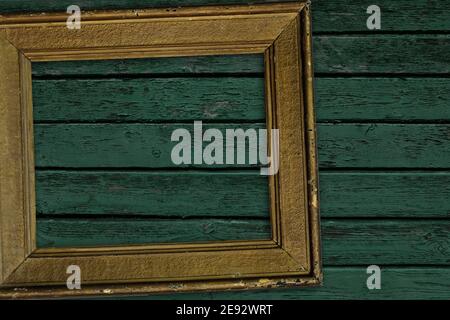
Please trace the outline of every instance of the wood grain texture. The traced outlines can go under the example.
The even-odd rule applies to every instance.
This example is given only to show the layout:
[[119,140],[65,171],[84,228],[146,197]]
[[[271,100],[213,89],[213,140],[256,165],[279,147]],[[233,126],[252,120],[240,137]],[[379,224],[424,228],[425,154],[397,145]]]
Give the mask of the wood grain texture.
[[37,228],[38,232],[37,246],[41,248],[48,247],[61,247],[115,245],[124,245],[154,243],[181,242],[198,242],[232,240],[253,240],[270,239],[271,229],[269,220],[203,219],[153,219],[147,220],[131,219],[50,219],[43,218],[38,220]]
[[63,217],[68,214],[137,215],[176,217],[208,216],[227,217],[257,217],[269,219],[268,181],[266,176],[259,176],[259,170],[249,171],[238,171],[210,172],[199,171],[111,172],[100,172],[95,170],[87,172],[67,171],[37,171],[37,211],[38,215],[46,214],[59,215]]
[[[381,74],[385,73],[404,75],[426,75],[430,74],[439,75],[445,75],[449,73],[450,67],[444,62],[448,60],[448,51],[450,47],[450,34],[358,34],[356,35],[319,35],[314,37],[315,72],[321,74],[350,74],[354,73],[366,75]],[[10,35],[10,40],[20,47],[25,46],[31,50],[38,48],[37,41],[45,36],[39,32],[28,43],[21,41],[20,30]],[[98,46],[105,45],[105,43],[96,43],[90,34],[96,32],[85,27],[84,32],[85,46]],[[28,54],[36,61],[46,60],[41,53],[36,52]],[[128,41],[130,46],[144,42],[144,40],[136,36]],[[64,50],[64,56],[51,56],[56,59],[69,59],[72,53]],[[56,37],[67,36],[64,29],[59,29],[52,35]],[[173,51],[179,55],[195,55],[195,51],[190,51],[183,47],[186,52]],[[117,54],[106,52],[104,58],[117,59]],[[262,34],[257,41],[264,41],[274,34]],[[69,38],[63,43],[57,44],[64,46],[75,46]],[[92,59],[93,52],[86,51],[82,59]],[[142,57],[149,54],[143,52],[135,52],[132,57]],[[230,44],[230,53],[242,53],[242,48],[233,49]],[[212,49],[207,54],[221,54],[220,50]],[[259,46],[250,52],[263,52]],[[155,52],[150,54],[155,57],[161,56],[161,53]],[[115,29],[110,29],[110,33],[121,34]],[[251,41],[246,37],[242,37],[241,41]],[[180,29],[185,27],[177,25],[175,27]],[[111,43],[119,41],[117,37]],[[149,30],[138,30],[143,33]],[[200,50],[208,50],[205,46]],[[251,28],[246,25],[241,28]],[[262,21],[259,28],[263,28]],[[154,38],[145,38],[149,41]],[[205,43],[208,41],[212,39],[205,39]],[[208,28],[202,25],[202,29]],[[159,33],[157,37],[163,37]],[[247,24],[252,24],[248,20]],[[51,44],[41,44],[49,46]],[[415,53],[420,51],[420,55]]]
[[[337,169],[322,171],[320,178],[322,226],[324,241],[324,259],[329,266],[324,269],[325,287],[288,290],[283,288],[259,291],[150,296],[143,299],[268,299],[448,299],[450,285],[448,263],[449,232],[448,217],[450,213],[448,171],[421,171],[421,168],[449,168],[450,150],[448,125],[401,124],[377,125],[369,122],[448,122],[449,83],[445,76],[449,73],[448,62],[449,36],[419,33],[450,30],[449,3],[444,0],[416,0],[378,1],[382,11],[382,31],[414,31],[420,34],[380,34],[366,29],[366,1],[356,0],[344,4],[338,0],[313,0],[315,58],[317,111],[319,122],[365,122],[351,124],[321,125],[319,129],[321,167]],[[142,60],[61,64],[33,64],[33,73],[38,77],[91,76],[108,75],[120,78],[135,74],[147,76],[164,73],[179,73],[185,75],[239,73],[244,74],[261,72],[262,64],[250,56],[223,61],[219,58],[187,58],[146,62]],[[73,208],[86,199],[80,196],[66,197],[72,180],[86,187],[84,197],[96,188],[104,192],[111,181],[104,177],[122,174],[117,172],[100,172],[95,180],[84,179],[89,172],[71,172],[43,171],[38,173],[38,183],[45,185],[46,175],[52,176],[46,190],[56,199],[49,206],[69,203]],[[175,0],[117,0],[79,1],[83,9],[108,9],[212,3],[242,3],[246,0],[192,0],[188,2]],[[152,180],[143,178],[151,173],[142,173],[142,177],[121,178],[123,190],[114,200],[130,201],[129,208],[148,205],[135,187],[146,187]],[[6,0],[0,3],[0,11],[58,10],[65,11],[65,3],[47,0],[36,2]],[[82,224],[85,220],[49,219],[54,238],[46,241],[68,241],[84,241],[77,234],[77,229],[66,224],[63,233],[57,226],[65,223]],[[380,264],[382,268],[382,290],[368,290],[366,267],[370,262]],[[99,223],[87,224],[87,230],[103,227],[97,236],[90,234],[92,241],[117,241],[107,230],[118,230]],[[164,200],[147,208],[163,210],[171,204]],[[216,224],[213,233],[226,234],[227,224]],[[95,204],[116,206],[112,199],[94,199]],[[54,101],[69,102],[70,96],[53,96]],[[124,101],[132,96],[135,87],[128,87],[130,94],[122,92]],[[203,98],[192,92],[193,101],[202,102]],[[214,182],[205,177],[204,190]],[[443,265],[439,267],[420,267],[413,264]],[[244,220],[253,228],[259,220]],[[43,87],[42,94],[51,99],[52,95]],[[58,134],[44,136],[57,142]],[[353,170],[356,168],[383,168],[379,170]],[[359,217],[376,217],[384,219],[353,219]],[[136,234],[120,235],[129,240]],[[360,267],[343,267],[350,264],[365,265]],[[224,111],[218,116],[227,118],[229,114]],[[383,266],[398,263],[404,267]],[[344,34],[355,31],[368,34]],[[163,192],[163,200],[172,194]],[[168,183],[161,188],[172,190]],[[136,233],[146,239],[145,232]],[[185,233],[186,238],[197,234]],[[421,74],[435,77],[416,77]],[[338,217],[347,219],[326,219]],[[102,235],[111,236],[108,240]]]
[[319,77],[315,79],[317,118],[318,122],[331,121],[356,121],[405,122],[411,121],[420,122],[435,122],[448,121],[450,117],[450,109],[448,103],[450,99],[450,78],[389,78],[369,77],[347,78],[327,78]]
[[[235,172],[231,171],[221,172],[198,171],[154,172],[110,172],[94,171],[37,171],[37,211],[39,216],[48,214],[64,216],[68,214],[127,215],[201,216],[210,215],[237,217],[268,217],[268,201],[267,178],[259,176],[259,171]],[[342,217],[445,218],[450,217],[450,175],[447,171],[435,172],[416,172],[392,171],[388,172],[340,171],[322,171],[320,175],[320,190],[321,216],[325,218],[332,217]]]
[[409,300],[436,299],[441,300],[449,298],[448,288],[450,284],[450,267],[406,267],[382,266],[382,290],[368,290],[366,284],[368,275],[366,271],[367,266],[360,267],[324,267],[324,283],[322,287],[313,288],[291,289],[284,288],[281,282],[279,287],[266,290],[255,290],[235,292],[224,292],[168,295],[147,296],[138,298],[147,300],[170,299],[202,300],[206,299],[239,300],[243,299],[256,300],[269,300],[273,299],[290,300],[338,299],[375,300],[388,299]]
[[[78,5],[86,10],[91,10],[100,9],[104,10],[109,9],[133,9],[155,7],[172,7],[174,8],[182,6],[216,5],[238,4],[257,3],[280,2],[288,2],[289,0],[285,1],[273,0],[269,1],[265,0],[250,1],[246,0],[190,0],[189,2],[178,0],[145,0],[141,1],[137,0],[118,0],[113,1],[109,0],[80,0]],[[1,3],[0,9],[4,12],[24,12],[47,11],[65,11],[67,7],[66,3],[61,3],[50,0],[40,0],[38,5],[32,6],[33,2],[31,0],[27,0],[18,2],[14,0],[6,0]]]
[[[263,83],[262,78],[237,77],[215,77],[214,73],[207,78],[195,78],[194,74],[187,78],[164,78],[86,79],[34,80],[33,85],[35,121],[74,121],[90,121],[94,122],[109,121],[118,122],[143,121],[154,122],[161,121],[226,120],[264,120]],[[394,122],[441,122],[450,120],[450,108],[448,107],[450,78],[325,78],[319,77],[315,79],[317,122],[363,121]],[[56,74],[70,75],[70,69],[59,68],[49,69]],[[132,69],[135,65],[122,60],[119,64],[126,70]],[[84,66],[83,63],[64,62],[70,65]],[[184,68],[182,62],[171,65]],[[104,95],[111,91],[115,95]],[[234,61],[230,61],[230,66],[234,65]]]
[[240,73],[263,73],[263,55],[253,54],[247,54],[243,55],[209,56],[173,57],[167,58],[137,59],[70,61],[36,62],[32,64],[33,77],[70,75],[72,76],[89,75],[100,75],[105,76],[109,75],[132,74],[148,75],[157,74],[198,74],[223,73],[227,74]]
[[[185,164],[175,165],[171,159],[172,148],[180,142],[171,140],[172,132],[178,128],[185,128],[191,132],[191,145],[193,149],[193,123],[191,124],[93,124],[57,124],[35,125],[35,141],[36,167],[100,167],[104,168],[113,167],[143,167],[147,168],[188,167],[213,167],[212,165],[202,164],[193,164],[194,160],[192,151],[192,164]],[[204,125],[203,128],[218,128],[226,138],[224,128],[233,129],[242,128],[243,130],[264,128],[264,124],[247,124],[242,123],[224,126],[218,124]],[[247,146],[245,164],[233,166],[257,166],[249,164],[248,153],[249,149]],[[222,168],[228,165],[214,165]]]
[[[298,197],[299,193],[284,193],[279,214],[271,216],[274,225],[282,224],[281,243],[276,238],[259,241],[221,242],[192,245],[191,250],[180,244],[133,247],[102,247],[90,249],[90,254],[76,247],[65,251],[38,250],[29,255],[2,284],[10,289],[1,289],[1,296],[15,296],[13,287],[24,286],[48,286],[65,284],[66,274],[62,273],[70,262],[83,269],[83,283],[108,285],[118,283],[134,283],[144,292],[167,292],[179,290],[167,281],[181,281],[184,290],[244,287],[248,288],[262,285],[257,279],[264,279],[264,287],[269,286],[282,279],[297,286],[320,283],[321,279],[317,210],[316,203],[308,204],[304,194],[317,195],[317,168],[314,156],[310,156],[303,140],[305,130],[315,130],[314,122],[308,120],[306,127],[302,128],[303,120],[298,109],[299,102],[303,102],[304,114],[312,112],[312,98],[302,101],[299,56],[310,55],[298,49],[300,21],[309,32],[309,13],[299,18],[300,10],[306,6],[304,2],[287,5],[224,7],[209,7],[179,10],[175,13],[170,10],[149,10],[138,14],[132,11],[115,13],[93,14],[92,22],[83,25],[75,38],[65,25],[66,15],[44,16],[8,18],[1,17],[2,33],[30,61],[40,61],[128,57],[218,54],[236,52],[263,52],[276,39],[276,52],[272,59],[277,62],[276,79],[285,81],[276,83],[275,91],[281,102],[283,109],[277,103],[273,107],[281,121],[280,127],[290,130],[291,134],[285,136],[287,146],[294,146],[296,150],[282,153],[286,158],[280,160],[285,176],[273,187],[276,193],[278,186],[288,189],[297,188],[303,198]],[[126,130],[125,144],[115,143],[106,147],[121,148],[136,141],[131,131]],[[287,25],[286,37],[277,37]],[[307,82],[312,80],[308,61]],[[122,292],[133,292],[126,286],[120,286]],[[154,139],[153,132],[147,132],[143,136]],[[305,88],[311,98],[312,85]],[[159,158],[150,144],[150,149],[154,157]],[[303,168],[303,161],[310,164],[307,170]],[[306,183],[306,173],[313,178]],[[289,160],[300,164],[300,170]],[[77,294],[90,294],[87,290]],[[305,44],[309,51],[310,40]],[[149,286],[156,281],[158,286]],[[241,29],[249,31],[242,34]],[[31,223],[29,229],[36,227]]]
[[[450,35],[445,34],[441,35],[410,35],[371,34],[373,35],[322,35],[314,37],[314,65],[316,73],[324,73],[349,74],[353,73],[364,74],[380,74],[384,73],[395,74],[448,74],[450,70],[447,63],[448,57],[447,53],[450,48]],[[133,66],[136,62],[132,62],[129,71],[124,70],[121,63],[116,65],[106,62],[92,63],[93,67],[91,71],[87,71],[87,66],[80,63],[69,64],[65,67],[55,65],[51,67],[39,66],[35,74],[60,74],[64,72],[71,74],[81,73],[92,74],[115,72],[120,73],[128,72],[135,73],[159,72],[159,65],[164,66],[163,62],[144,62],[141,67]],[[202,59],[188,58],[185,63],[178,59],[180,65],[166,69],[172,72],[186,72],[197,67],[200,72],[209,72],[207,67],[202,67]],[[244,63],[236,63],[236,72],[261,72],[262,65],[258,59],[243,67]],[[227,72],[227,67],[221,66]],[[251,60],[252,55],[246,59]],[[187,67],[191,63],[191,68]],[[420,52],[419,56],[416,52]]]
[[[177,128],[192,128],[193,124],[164,124],[160,125],[148,124],[53,124],[53,125],[35,125],[36,166],[41,167],[129,167],[162,168],[175,167],[170,158],[172,148],[177,144],[170,141],[171,132]],[[440,124],[403,125],[385,124],[318,124],[318,133],[319,163],[322,168],[380,168],[450,168],[450,125]],[[218,128],[263,128],[260,124],[222,125],[212,125]]]
[[329,73],[346,74],[357,73],[361,74],[374,73],[406,74],[410,73],[419,74],[449,74],[450,66],[447,62],[450,48],[450,35],[392,35],[388,34],[384,35],[374,34],[370,35],[326,35],[314,37],[315,73]]
[[[379,5],[381,11],[381,31],[446,31],[450,30],[450,24],[448,20],[448,16],[450,9],[450,4],[444,0],[429,1],[425,0],[398,0],[394,1],[386,0],[380,0],[373,4]],[[367,7],[371,4],[364,0],[352,0],[344,4],[338,0],[312,0],[313,20],[314,32],[344,32],[363,31],[374,32],[366,28],[366,20],[370,15],[366,13]]]
[[343,265],[398,265],[402,264],[411,265],[448,265],[450,261],[450,221],[426,219],[420,220],[388,220],[344,219],[340,220],[322,220],[323,256],[324,264]]
[[435,217],[450,218],[450,173],[446,171],[435,172],[381,171],[377,172],[351,171],[342,171],[322,171],[320,175],[321,217],[385,217],[408,218],[430,218]]
[[[347,219],[340,220],[326,219],[321,222],[323,246],[323,261],[324,265],[400,265],[450,265],[450,220],[407,220],[387,219],[381,220]],[[169,242],[231,240],[268,239],[270,235],[270,224],[268,220],[198,219],[179,220],[167,219],[98,219],[40,219],[38,223],[38,243],[40,247],[47,246],[99,245],[134,244]]]
[[337,168],[341,167],[366,168],[450,168],[450,125],[405,125],[383,124],[320,124],[318,129],[320,165],[324,168]]
[[[386,0],[380,0],[376,3],[382,9],[382,31],[448,31],[450,27],[448,19],[449,3],[444,0],[438,0],[430,2],[426,0],[416,0],[412,3],[407,0],[390,1]],[[369,5],[366,1],[360,0],[352,1],[344,5],[338,0],[316,0],[312,2],[313,14],[313,24],[315,32],[324,32],[367,31],[366,22],[368,15],[365,11]],[[180,0],[78,0],[77,4],[84,10],[101,9],[132,9],[152,7],[165,7],[170,6],[174,7],[190,5],[189,6],[209,4],[235,4],[281,2],[286,2],[294,0],[191,0],[187,1]],[[37,3],[32,0],[5,0],[0,3],[0,12],[12,12],[65,11],[68,4],[50,0],[41,0]]]
[[35,112],[34,117],[35,121],[55,121],[92,122],[111,121],[115,122],[142,121],[156,122],[161,121],[228,120],[259,121],[263,123],[265,119],[264,104],[264,83],[263,78],[211,77],[207,78],[112,79],[102,80],[34,80],[33,87]]

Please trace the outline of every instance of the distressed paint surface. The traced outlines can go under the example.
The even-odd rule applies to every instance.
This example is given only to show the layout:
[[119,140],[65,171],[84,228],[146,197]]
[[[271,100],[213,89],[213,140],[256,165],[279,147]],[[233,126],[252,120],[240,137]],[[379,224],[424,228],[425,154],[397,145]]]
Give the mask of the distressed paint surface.
[[[192,121],[202,119],[206,121],[224,121],[238,119],[249,121],[264,121],[265,117],[264,108],[264,82],[262,76],[257,78],[241,77],[223,77],[217,78],[213,77],[206,78],[171,78],[84,80],[40,80],[33,83],[35,102],[39,106],[35,114],[35,121],[43,122],[49,121],[96,122],[107,121],[116,122],[149,121],[153,122],[166,121]],[[72,92],[77,92],[79,99],[73,100]],[[114,92],[114,96],[103,95],[104,92]]]
[[[268,203],[266,202],[267,178],[259,175],[259,170],[206,172],[197,170],[184,172],[122,171],[109,172],[92,170],[79,172],[75,170],[45,170],[37,172],[37,192],[38,202],[37,211],[39,215],[83,215],[87,214],[114,215],[158,216],[162,215],[186,217],[204,216],[216,210],[217,215],[235,217],[266,217],[268,213]],[[446,171],[429,172],[425,171],[375,171],[323,170],[320,175],[321,217],[326,218],[364,217],[371,218],[445,218],[450,217],[450,174]],[[187,180],[197,192],[184,188]],[[216,191],[211,195],[210,190]],[[199,202],[204,206],[198,207]],[[243,194],[240,190],[247,190]]]
[[[62,64],[36,63],[34,67],[40,66],[32,86],[35,102],[39,107],[35,113],[35,120],[39,122],[84,122],[103,121],[107,122],[138,121],[168,121],[204,119],[206,121],[220,121],[242,119],[249,121],[260,121],[264,119],[263,104],[263,87],[262,70],[258,69],[243,72],[239,76],[218,70],[222,77],[216,77],[208,70],[206,78],[196,78],[205,68],[192,67],[200,71],[179,77],[159,78],[161,71],[168,72],[169,68],[158,71],[154,78],[145,78],[153,75],[151,70],[145,73],[145,67],[132,69],[136,65],[130,63],[130,70],[125,74],[126,64],[121,60],[120,72],[108,74],[111,70],[110,66],[101,68],[90,63],[68,63],[73,69],[67,68]],[[447,104],[450,99],[450,78],[396,78],[368,77],[348,78],[318,77],[315,82],[317,122],[356,122],[360,121],[387,122],[444,122],[450,120],[450,109]],[[77,71],[79,76],[100,76],[105,77],[100,79],[57,79],[65,73],[74,77]],[[114,99],[101,94],[107,91],[115,92]],[[211,68],[219,64],[215,62],[203,62]],[[143,74],[136,75],[139,78],[128,78],[141,70]],[[73,99],[71,94],[75,90],[78,94],[78,99]],[[169,65],[177,72],[178,63]],[[247,61],[250,66],[258,58]],[[228,67],[236,65],[235,61],[230,61]],[[54,73],[54,77],[49,77],[48,73]],[[142,64],[152,61],[145,59]],[[47,74],[41,78],[41,72]],[[150,109],[148,101],[152,101]]]
[[[384,30],[401,31],[444,31],[450,29],[450,23],[448,19],[448,13],[450,9],[450,4],[445,0],[435,0],[431,2],[426,0],[399,0],[395,1],[385,0],[378,0],[377,4],[383,11],[383,22],[382,26]],[[339,0],[312,0],[314,14],[313,21],[314,29],[318,32],[336,32],[367,31],[365,23],[367,18],[366,10],[369,5],[365,0],[354,0],[344,4]],[[77,4],[85,10],[100,9],[131,9],[153,7],[169,7],[223,4],[236,4],[282,2],[275,0],[257,0],[251,1],[243,0],[132,0],[78,0]],[[41,0],[37,3],[32,0],[5,0],[0,3],[0,12],[28,12],[51,11],[65,11],[68,5],[63,2],[52,0]],[[282,0],[286,2],[296,0]]]
[[[393,265],[409,265],[413,264],[426,265],[448,265],[450,261],[450,221],[428,219],[430,220],[402,221],[391,219],[375,221],[360,219],[351,219],[339,220],[327,219],[322,221],[323,263],[331,266],[384,264]],[[94,220],[80,219],[53,219],[45,218],[38,221],[38,245],[44,247],[49,245],[62,246],[83,246],[95,244],[102,245],[171,242],[232,240],[245,239],[268,239],[270,235],[270,223],[263,219],[209,219],[205,218],[187,219],[123,219],[103,218]]]
[[348,267],[342,267],[326,266],[324,270],[324,286],[319,288],[287,289],[282,287],[265,290],[260,290],[233,292],[214,292],[207,294],[182,294],[159,296],[147,296],[140,299],[213,299],[234,300],[245,299],[264,300],[279,299],[300,300],[333,299],[397,299],[401,300],[412,299],[431,299],[448,300],[449,296],[448,287],[450,286],[449,267],[414,267],[381,266],[383,275],[382,290],[368,290],[366,286],[367,275],[366,266]]
[[268,219],[269,214],[268,191],[268,180],[266,176],[259,175],[259,169],[243,171],[232,170],[220,171],[204,171],[200,170],[188,171],[121,171],[110,172],[90,170],[81,172],[76,170],[62,171],[55,170],[47,171],[37,171],[37,195],[38,199],[37,211],[38,215],[68,215],[120,215],[181,217],[203,217],[207,216],[228,217],[255,217]]
[[208,219],[204,218],[190,219],[151,219],[147,220],[134,218],[116,219],[52,219],[44,218],[38,220],[38,236],[37,243],[38,247],[59,247],[105,245],[116,245],[177,242],[198,242],[232,240],[253,240],[270,239],[271,233],[270,223],[267,219],[253,220],[225,219]]
[[[194,124],[139,124],[35,124],[36,148],[36,167],[132,167],[156,168],[179,167],[171,162],[171,150],[178,143],[170,141],[171,132],[179,128],[186,128],[192,132]],[[318,135],[319,165],[322,168],[450,168],[450,126],[446,124],[383,124],[338,123],[334,124],[317,124]],[[212,127],[220,129],[224,138],[226,128],[233,129],[242,127],[245,131],[250,128],[258,129],[264,127],[263,123],[252,124],[242,123],[204,125],[205,129]],[[207,166],[191,164],[184,167]]]
[[[448,299],[450,283],[448,225],[450,209],[449,171],[450,165],[449,90],[448,77],[450,10],[448,1],[378,1],[382,11],[382,34],[366,30],[366,2],[359,0],[344,4],[336,0],[313,0],[317,117],[319,128],[321,207],[324,244],[324,286],[320,288],[296,289],[278,289],[259,291],[151,296],[145,298],[236,299],[308,299],[312,298],[401,299]],[[228,63],[218,58],[207,61],[193,58],[145,63],[141,60],[129,63],[43,64],[32,68],[36,83],[42,83],[34,93],[48,111],[58,110],[57,100],[70,105],[70,99],[62,85],[51,87],[52,83],[76,82],[81,91],[88,82],[91,87],[123,89],[117,98],[132,100],[138,112],[132,114],[131,121],[153,121],[144,108],[144,100],[132,99],[144,90],[131,79],[142,77],[149,83],[159,74],[166,73],[163,81],[208,81],[218,75],[216,84],[222,83],[224,75],[235,77],[221,94],[221,100],[231,103],[237,100],[233,92],[254,92],[262,66],[260,57],[234,57]],[[93,188],[84,177],[88,172],[62,172],[56,175],[49,169],[38,173],[38,185],[47,188],[49,197],[56,197],[69,207],[57,208],[43,207],[42,214],[53,209],[52,217],[41,220],[41,230],[48,232],[46,241],[60,242],[80,241],[78,234],[67,230],[67,225],[86,222],[86,216],[59,221],[53,214],[64,216],[64,209],[77,207],[82,201],[80,197],[57,187],[74,179],[83,183],[87,189]],[[53,127],[53,135],[40,134],[41,155],[59,156],[57,163],[48,156],[41,157],[43,167],[68,165],[56,146],[52,149],[48,139],[64,138],[58,133],[60,122],[96,121],[96,115],[83,112],[82,119],[72,111],[72,117],[50,117],[47,112],[42,112],[42,121]],[[245,225],[250,236],[264,234],[264,228],[258,229],[261,219],[249,220],[242,205],[244,220],[233,218],[234,223],[215,220],[216,229],[207,235],[203,232],[181,233],[188,237],[205,237],[235,235],[233,227]],[[178,6],[181,1],[79,0],[82,9],[134,8],[154,6]],[[65,4],[47,0],[39,3],[9,0],[0,3],[0,11],[65,10]],[[258,98],[249,99],[246,107],[232,112],[220,108],[217,118],[205,117],[211,121],[243,121],[247,119],[259,120],[260,113],[253,108]],[[366,264],[378,264],[382,267],[383,290],[368,291],[366,287]],[[152,180],[141,179],[139,184],[132,178],[135,173],[125,173],[127,184],[119,200],[128,201],[135,198],[135,188]],[[86,238],[94,242],[108,241],[108,232],[115,230],[109,223],[90,224],[93,231],[103,235]],[[207,89],[188,93],[192,105],[214,101],[206,95]],[[190,5],[248,2],[236,0],[189,0]],[[147,206],[162,212],[170,207],[165,201],[151,206],[151,198],[148,203],[136,201],[133,206]],[[97,120],[109,123],[124,121],[105,110]],[[164,85],[157,97],[165,97],[174,104],[180,103]],[[81,98],[93,105],[105,106],[107,98],[100,95],[97,102],[84,94]],[[211,186],[221,188],[205,176],[204,191]],[[110,201],[105,198],[94,203],[93,211]],[[190,110],[184,109],[179,119],[189,120]],[[101,180],[107,176],[121,173],[101,172],[97,179]],[[175,189],[165,194],[168,198],[179,195]],[[197,199],[217,201],[217,198],[205,198],[200,191]],[[101,156],[92,154],[91,165]],[[128,226],[139,218],[131,215]],[[264,189],[252,183],[256,193]],[[230,206],[241,206],[239,201],[230,202]],[[169,181],[161,190],[170,190]],[[145,230],[141,229],[140,236],[146,237]],[[46,175],[55,175],[48,182]],[[178,76],[170,80],[170,73]],[[124,241],[133,241],[126,235]],[[141,176],[149,176],[144,170]],[[235,86],[241,80],[244,84]]]
[[[39,124],[35,125],[36,156],[35,161],[37,167],[41,167],[118,168],[152,168],[197,167],[211,168],[211,165],[194,163],[194,149],[191,154],[191,161],[187,164],[176,165],[172,160],[172,150],[179,142],[171,140],[172,131],[185,128],[190,132],[191,142],[191,148],[194,148],[194,142],[193,123],[187,124],[182,123],[174,124],[157,123],[153,124],[142,123],[138,124],[132,124]],[[204,125],[203,129],[214,128],[220,130],[222,137],[226,139],[226,129],[264,129],[264,124],[233,123],[227,124],[216,124]],[[245,163],[238,165],[242,167],[257,166],[257,164],[251,164],[248,155],[251,150],[256,151],[256,144],[246,149]],[[226,141],[218,140],[222,142],[224,157],[226,154]],[[224,164],[216,165],[222,167],[230,167],[223,159]],[[235,142],[234,149],[238,148]],[[237,164],[237,159],[233,162]],[[207,143],[202,146],[206,147]],[[228,149],[232,149],[231,145]]]
[[237,74],[247,74],[258,73],[262,74],[264,69],[263,56],[258,54],[244,54],[246,55],[223,56],[174,57],[166,58],[140,59],[118,60],[108,60],[86,61],[81,64],[77,61],[51,62],[41,62],[33,64],[32,72],[34,77],[41,77],[59,76],[63,77],[72,76],[78,76],[99,75],[106,78],[121,75],[133,74],[134,75],[172,75],[176,74],[185,76],[202,74],[226,74],[230,75]]
[[314,40],[315,56],[315,73],[354,74],[381,74],[385,73],[394,74],[447,74],[450,70],[450,66],[447,62],[450,45],[450,34],[415,35],[405,34],[398,35],[384,34],[372,34],[368,35],[324,35],[316,36]]

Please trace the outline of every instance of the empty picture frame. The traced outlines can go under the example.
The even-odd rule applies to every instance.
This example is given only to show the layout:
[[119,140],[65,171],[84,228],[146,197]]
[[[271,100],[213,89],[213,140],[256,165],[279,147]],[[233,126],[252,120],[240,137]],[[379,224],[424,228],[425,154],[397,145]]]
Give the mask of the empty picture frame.
[[[0,298],[77,296],[158,293],[209,290],[266,288],[280,286],[301,286],[319,284],[321,279],[315,124],[313,104],[311,36],[309,5],[304,2],[241,6],[220,6],[124,11],[83,12],[81,16],[81,29],[72,30],[66,27],[67,14],[51,14],[0,16],[0,164]],[[37,61],[88,60],[261,53],[265,56],[265,92],[267,129],[279,129],[279,173],[269,177],[270,209],[272,239],[257,241],[225,241],[221,242],[61,248],[36,248],[36,234],[31,63]],[[67,267],[75,264],[81,268],[81,290],[70,290],[66,287]]]

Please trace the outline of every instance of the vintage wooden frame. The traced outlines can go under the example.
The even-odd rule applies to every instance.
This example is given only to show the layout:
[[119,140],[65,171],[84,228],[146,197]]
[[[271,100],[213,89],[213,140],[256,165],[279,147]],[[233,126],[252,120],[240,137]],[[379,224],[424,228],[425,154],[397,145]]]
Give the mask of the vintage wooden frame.
[[[309,5],[305,2],[291,3],[247,6],[207,7],[121,11],[86,12],[82,14],[81,30],[71,30],[66,27],[67,14],[44,14],[21,16],[0,16],[0,139],[1,145],[0,164],[0,298],[135,294],[208,290],[261,288],[268,287],[313,285],[321,282],[315,128],[313,106],[310,18]],[[269,178],[271,206],[272,239],[257,241],[229,241],[209,243],[136,245],[132,246],[110,246],[85,248],[36,248],[35,233],[34,147],[33,140],[31,62],[42,61],[182,56],[193,55],[239,54],[246,53],[265,53],[267,127],[280,129],[280,154],[279,173]],[[65,285],[67,278],[66,269],[71,264],[79,265],[82,271],[82,290],[68,290]]]

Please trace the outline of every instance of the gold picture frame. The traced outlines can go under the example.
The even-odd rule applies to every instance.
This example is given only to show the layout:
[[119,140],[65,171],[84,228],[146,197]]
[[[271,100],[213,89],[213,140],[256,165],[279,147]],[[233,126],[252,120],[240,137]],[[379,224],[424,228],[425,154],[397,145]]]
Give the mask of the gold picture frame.
[[[0,298],[26,298],[159,293],[210,290],[266,288],[270,287],[315,285],[321,282],[321,274],[315,122],[313,104],[311,36],[309,4],[303,2],[242,6],[212,6],[170,9],[155,9],[127,11],[95,11],[82,13],[82,29],[72,30],[66,27],[67,13],[0,16],[0,164]],[[34,156],[31,81],[31,62],[40,61],[82,60],[236,54],[263,53],[265,58],[265,88],[267,128],[279,128],[279,173],[269,178],[272,239],[256,241],[229,241],[204,243],[162,244],[67,248],[36,248],[36,230],[34,176]],[[82,289],[69,291],[66,286],[67,275],[66,270],[69,265],[79,265],[82,271]]]

